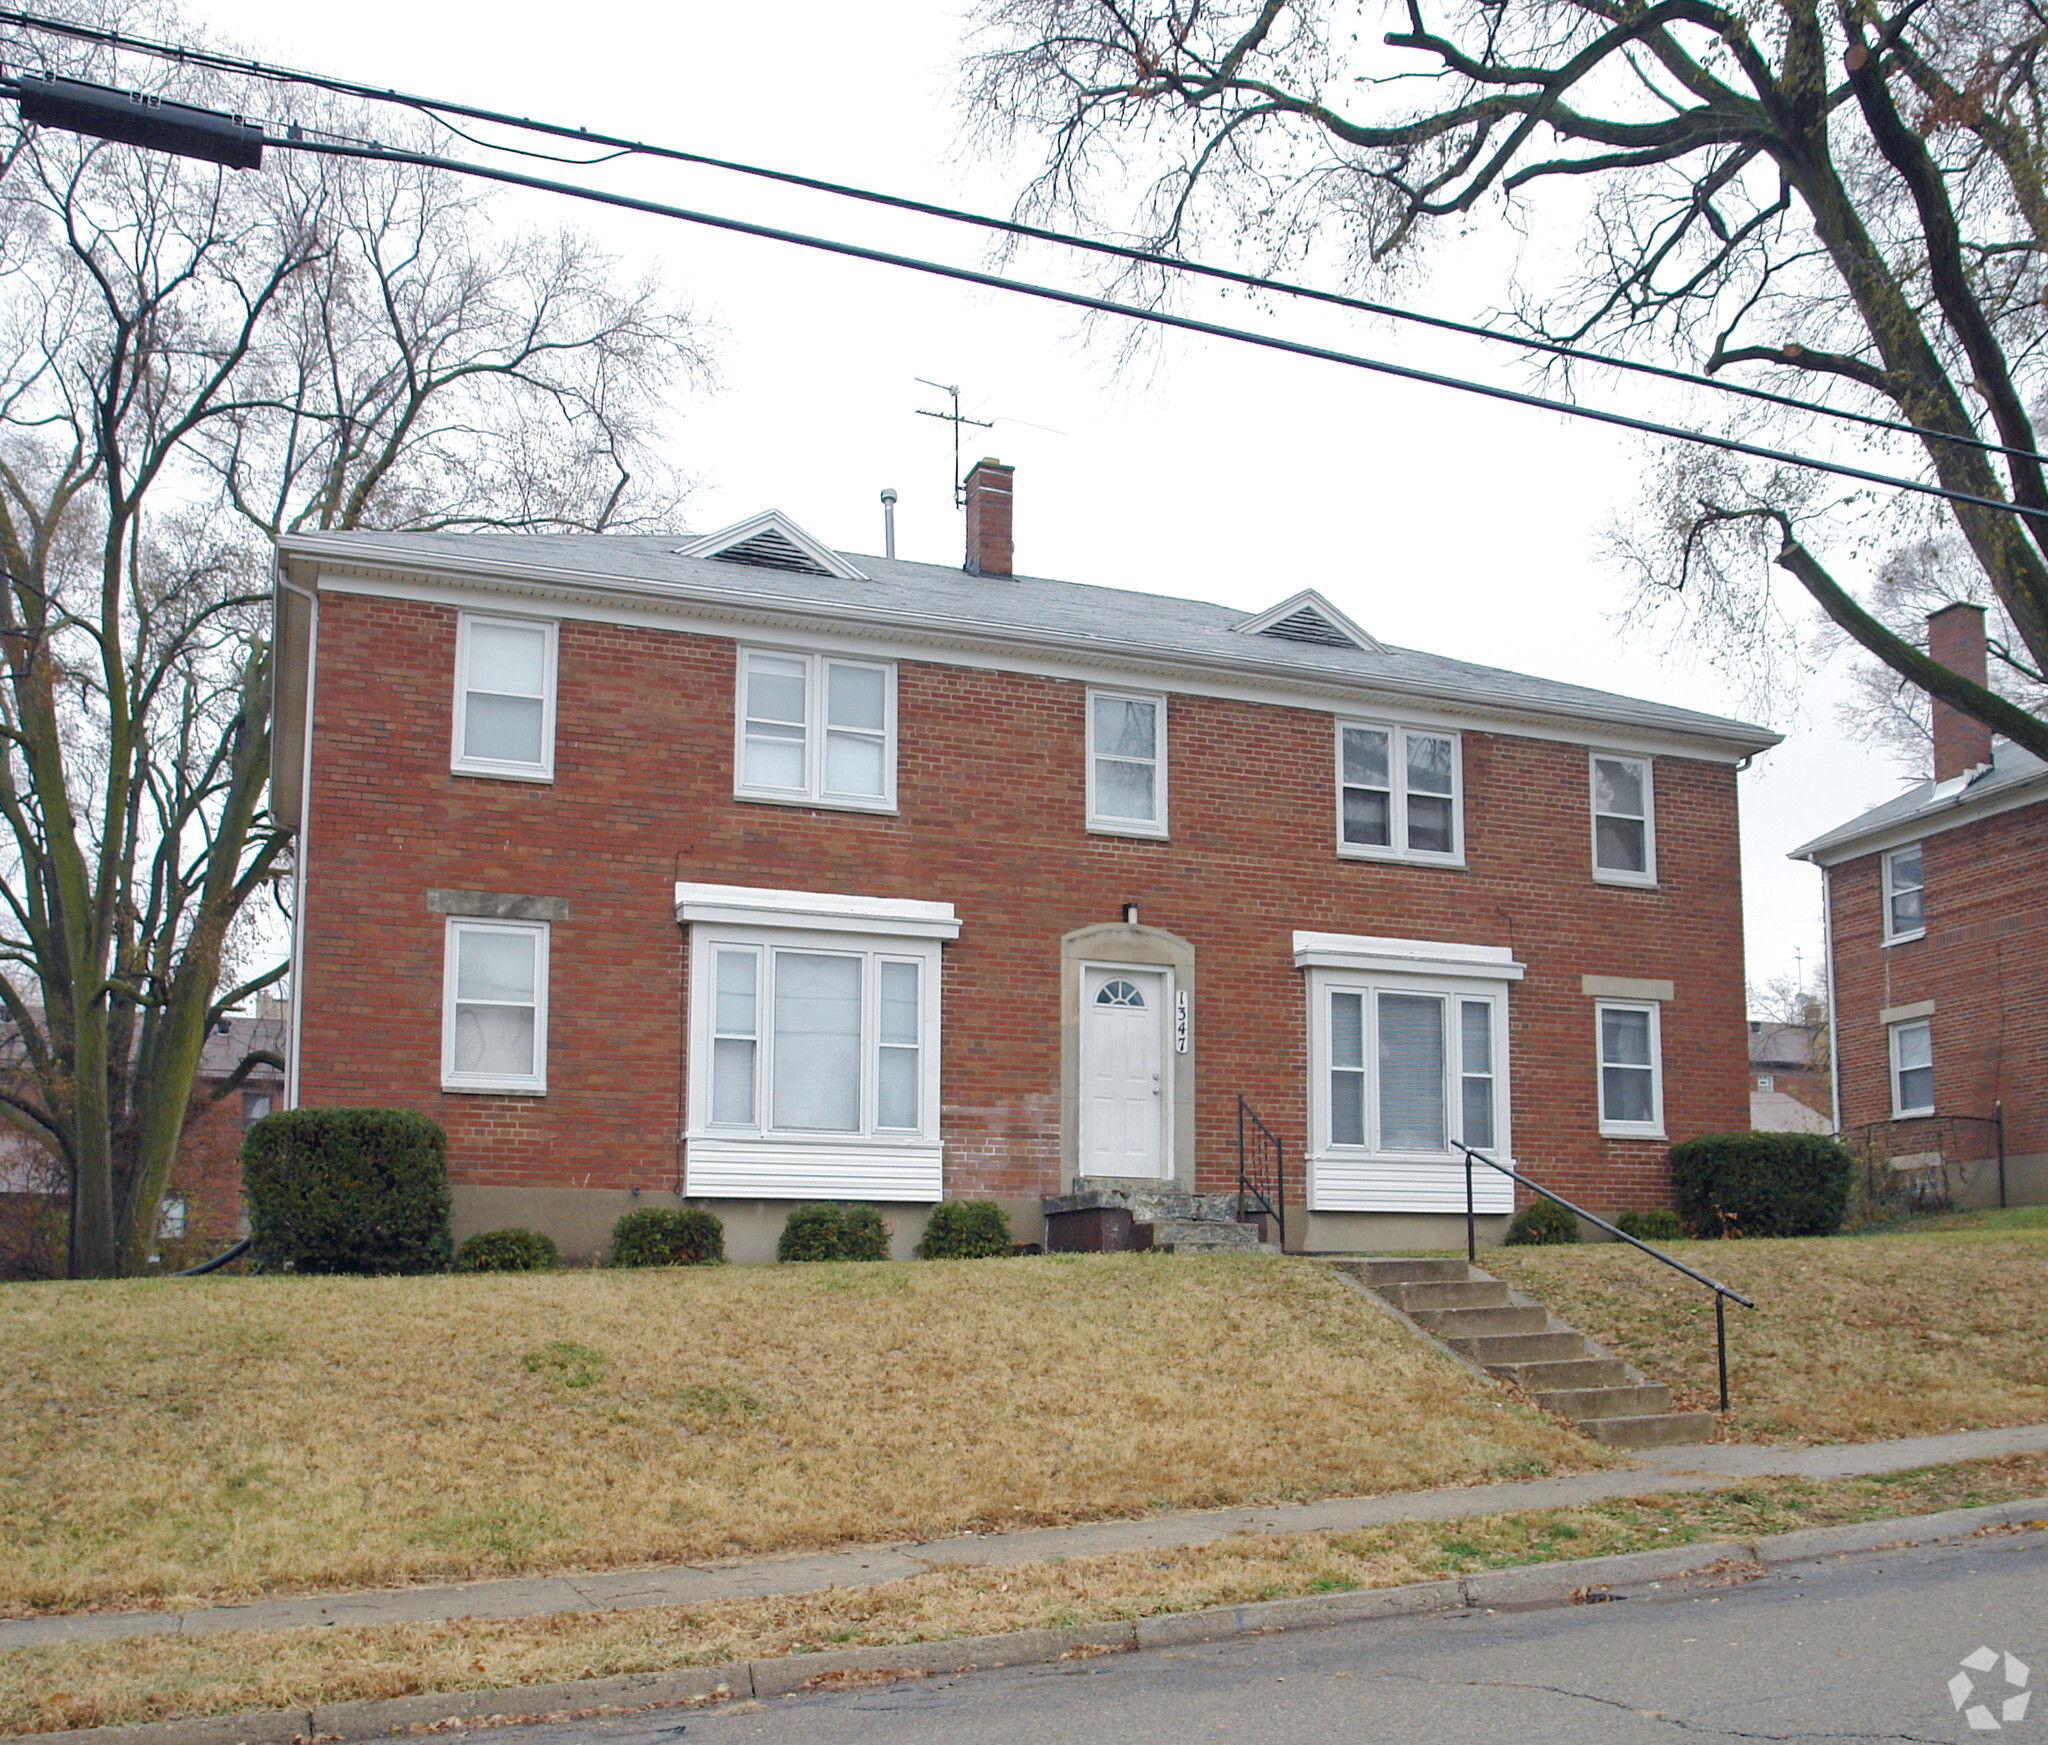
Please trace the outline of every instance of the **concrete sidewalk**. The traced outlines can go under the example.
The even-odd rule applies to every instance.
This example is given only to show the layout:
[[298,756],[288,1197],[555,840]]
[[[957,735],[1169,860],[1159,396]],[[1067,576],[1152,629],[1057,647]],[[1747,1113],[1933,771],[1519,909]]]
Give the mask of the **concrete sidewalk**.
[[821,1555],[308,1596],[183,1612],[70,1613],[0,1621],[0,1650],[98,1638],[536,1616],[809,1592],[909,1578],[943,1566],[1012,1565],[1131,1549],[1190,1546],[1245,1532],[1281,1534],[1562,1506],[1648,1492],[1707,1492],[1766,1475],[1823,1478],[1866,1476],[2013,1454],[2048,1451],[2048,1424],[1881,1442],[1795,1449],[1717,1443],[1643,1451],[1631,1467],[1568,1477],[1177,1515],[871,1547]]

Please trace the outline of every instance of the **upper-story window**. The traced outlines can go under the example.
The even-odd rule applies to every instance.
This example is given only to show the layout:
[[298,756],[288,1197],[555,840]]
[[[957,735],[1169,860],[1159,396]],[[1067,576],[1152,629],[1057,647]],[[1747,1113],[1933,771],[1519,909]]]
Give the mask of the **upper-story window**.
[[1654,807],[1651,762],[1647,759],[1595,753],[1591,759],[1593,875],[1601,882],[1652,884],[1656,882]]
[[1338,853],[1348,856],[1403,859],[1454,864],[1462,860],[1461,744],[1458,734],[1389,724],[1338,722]]
[[894,665],[822,655],[745,649],[739,651],[734,792],[739,796],[854,809],[894,810],[896,786],[896,673]]
[[1884,939],[1888,943],[1920,938],[1925,932],[1924,877],[1921,844],[1916,844],[1887,853],[1883,858]]
[[1087,694],[1087,828],[1093,831],[1148,836],[1167,835],[1166,700],[1161,696],[1092,689]]
[[558,627],[554,622],[492,617],[463,613],[458,624],[452,769],[459,773],[544,781],[552,780]]

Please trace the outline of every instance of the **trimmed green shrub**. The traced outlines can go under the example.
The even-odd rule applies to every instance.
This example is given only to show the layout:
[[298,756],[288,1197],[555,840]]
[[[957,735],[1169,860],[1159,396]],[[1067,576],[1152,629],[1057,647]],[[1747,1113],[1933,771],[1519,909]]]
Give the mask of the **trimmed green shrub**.
[[1514,1215],[1503,1238],[1504,1245],[1558,1245],[1578,1243],[1581,1239],[1577,1219],[1562,1207],[1547,1199],[1538,1199]]
[[466,1239],[457,1252],[453,1270],[463,1273],[553,1270],[560,1264],[556,1243],[544,1234],[520,1226],[477,1234]]
[[263,1270],[380,1274],[436,1272],[448,1267],[451,1247],[445,1137],[437,1123],[412,1111],[377,1108],[303,1108],[275,1112],[255,1122],[244,1137],[241,1155],[255,1260]]
[[1688,1234],[1702,1238],[1831,1235],[1841,1226],[1855,1167],[1849,1152],[1834,1138],[1815,1134],[1750,1131],[1699,1136],[1672,1147],[1670,1156],[1678,1215]]
[[1679,1216],[1671,1210],[1660,1208],[1651,1210],[1623,1212],[1614,1219],[1617,1228],[1641,1241],[1652,1244],[1682,1239],[1684,1232]]
[[994,1201],[944,1201],[934,1207],[914,1253],[924,1260],[1009,1256],[1014,1249],[1007,1213]]
[[784,1262],[814,1262],[842,1259],[842,1215],[839,1206],[831,1204],[807,1204],[798,1206],[789,1214],[777,1243],[777,1260]]
[[625,1214],[614,1225],[610,1266],[620,1267],[723,1264],[725,1258],[723,1221],[706,1209],[688,1207],[671,1209],[645,1207]]
[[840,1241],[842,1257],[848,1261],[875,1262],[888,1260],[892,1228],[873,1206],[856,1205],[844,1208],[840,1222]]
[[790,1213],[777,1243],[777,1259],[786,1262],[835,1261],[876,1261],[887,1260],[891,1230],[878,1211],[869,1206],[816,1203],[799,1206]]

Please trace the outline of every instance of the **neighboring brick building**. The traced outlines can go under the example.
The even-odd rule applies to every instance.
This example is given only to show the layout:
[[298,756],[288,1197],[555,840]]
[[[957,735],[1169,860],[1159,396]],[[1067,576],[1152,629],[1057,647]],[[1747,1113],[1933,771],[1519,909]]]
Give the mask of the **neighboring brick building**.
[[[1735,767],[1774,736],[1719,718],[1380,645],[1310,589],[1263,613],[1012,575],[1010,469],[985,461],[969,479],[968,570],[833,553],[773,512],[710,536],[293,535],[281,543],[276,810],[300,825],[291,1090],[301,1104],[399,1103],[447,1127],[459,1231],[529,1223],[586,1256],[632,1204],[717,1203],[736,1256],[766,1253],[791,1201],[831,1197],[890,1206],[901,1253],[939,1196],[996,1196],[1030,1237],[1042,1198],[1085,1174],[1234,1187],[1240,1094],[1285,1141],[1290,1243],[1318,1249],[1448,1238],[1464,1192],[1452,1138],[1495,1146],[1559,1190],[1607,1212],[1668,1202],[1667,1141],[1745,1124],[1746,1079],[1724,1042],[1744,1021]],[[1499,1223],[1508,1184],[1490,1177],[1481,1203]]]
[[[2048,1202],[2048,1111],[2041,1088],[2048,1077],[2048,906],[2041,898],[2042,867],[2048,864],[2048,765],[1938,701],[1934,707],[1934,777],[1793,851],[1825,872],[1834,1050],[1842,1135],[1881,1162],[1912,1171],[1966,1205],[1998,1204],[2002,1136],[2004,1191],[2011,1203]],[[1986,670],[1983,611],[1955,604],[1929,617],[1930,652],[1951,669],[1982,681]]]

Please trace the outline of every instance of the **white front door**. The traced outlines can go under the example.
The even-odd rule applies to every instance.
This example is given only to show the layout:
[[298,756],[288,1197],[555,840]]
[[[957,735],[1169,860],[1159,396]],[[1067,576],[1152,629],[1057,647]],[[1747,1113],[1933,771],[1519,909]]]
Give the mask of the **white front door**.
[[1080,1107],[1081,1173],[1090,1176],[1161,1178],[1167,1176],[1167,1111],[1171,1098],[1163,1043],[1167,977],[1163,971],[1092,966],[1085,968],[1082,985]]

